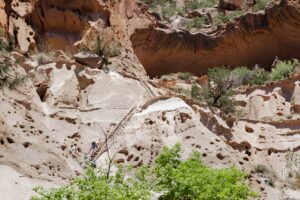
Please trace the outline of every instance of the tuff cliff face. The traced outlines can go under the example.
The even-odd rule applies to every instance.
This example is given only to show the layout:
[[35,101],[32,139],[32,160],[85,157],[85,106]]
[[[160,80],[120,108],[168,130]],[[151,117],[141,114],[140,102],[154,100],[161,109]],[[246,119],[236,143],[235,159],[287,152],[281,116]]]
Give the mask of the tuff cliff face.
[[288,0],[283,0],[267,9],[263,12],[245,14],[234,21],[218,28],[215,32],[205,33],[198,33],[192,34],[188,32],[180,30],[173,30],[153,26],[136,30],[131,38],[135,52],[149,75],[153,76],[171,73],[172,72],[189,71],[199,75],[205,73],[209,67],[225,65],[234,66],[253,66],[256,64],[267,67],[271,65],[276,55],[282,59],[295,58],[300,58],[299,54],[300,40],[298,36],[300,32],[300,26],[299,22],[300,16],[299,10],[300,6],[298,1]]
[[[132,27],[141,25],[143,23],[130,23],[130,21],[137,21],[136,18],[143,19],[143,16],[141,12],[136,6],[135,1],[127,0],[123,0],[119,2],[109,1],[87,0],[89,1],[70,1],[64,0],[56,1],[48,0],[44,1],[34,0],[28,1],[9,0],[0,2],[3,8],[1,11],[3,15],[1,18],[1,25],[8,28],[11,35],[15,37],[17,44],[22,52],[34,49],[37,47],[44,48],[67,50],[73,51],[78,50],[73,44],[84,37],[83,32],[95,23],[101,21],[105,27],[112,27],[120,41],[129,48],[132,45],[128,45],[129,38],[127,33]],[[141,16],[137,17],[137,14],[141,14]]]
[[[0,91],[0,193],[5,200],[28,199],[34,194],[32,186],[42,185],[48,188],[57,187],[67,183],[70,179],[84,173],[81,163],[92,141],[99,141],[100,147],[95,157],[97,166],[106,166],[107,155],[103,143],[106,139],[115,157],[114,163],[129,164],[135,167],[152,163],[163,146],[170,146],[178,142],[182,144],[185,157],[194,150],[200,152],[205,163],[215,167],[226,167],[234,165],[250,174],[249,179],[254,189],[260,191],[261,199],[280,199],[282,189],[288,197],[300,197],[299,191],[284,186],[289,177],[286,157],[289,152],[298,153],[300,149],[299,130],[300,97],[299,74],[291,77],[287,80],[270,83],[266,85],[252,87],[240,92],[235,97],[245,115],[241,117],[227,117],[221,118],[220,111],[214,111],[209,106],[191,101],[173,92],[172,88],[191,90],[192,82],[180,80],[165,81],[161,79],[148,79],[147,75],[154,76],[180,71],[189,71],[200,75],[212,66],[227,65],[234,66],[259,64],[268,67],[276,55],[281,58],[300,57],[300,14],[300,0],[282,0],[262,12],[244,15],[233,22],[220,26],[216,30],[204,33],[191,33],[170,28],[159,21],[142,5],[132,0],[111,1],[89,0],[33,0],[29,1],[13,0],[0,1],[0,24],[14,37],[18,51],[9,51],[9,57],[15,63],[12,67],[17,74],[25,75],[29,78],[14,90],[4,89]],[[99,63],[99,56],[94,54],[77,54],[82,43],[91,43],[95,41],[95,32],[108,29],[120,43],[120,54],[109,59],[109,63],[105,67]],[[273,187],[268,184],[269,178],[255,171],[258,165],[263,165],[272,171],[277,178]],[[48,49],[56,51],[53,59],[45,60],[38,58],[39,54]],[[74,160],[70,154],[70,146],[76,143],[79,149],[79,156]],[[225,7],[230,7],[234,4],[242,6],[240,1],[226,1]],[[207,82],[207,77],[198,79],[199,84]]]

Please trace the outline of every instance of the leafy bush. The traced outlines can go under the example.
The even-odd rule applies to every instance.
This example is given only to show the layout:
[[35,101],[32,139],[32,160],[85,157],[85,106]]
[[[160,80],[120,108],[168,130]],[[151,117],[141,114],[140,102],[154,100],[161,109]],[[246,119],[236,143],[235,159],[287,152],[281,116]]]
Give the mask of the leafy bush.
[[230,113],[234,111],[235,103],[235,101],[231,98],[234,94],[233,88],[235,87],[235,81],[230,69],[223,67],[213,67],[215,68],[210,68],[208,71],[208,79],[209,83],[208,86],[202,88],[201,95],[201,100],[207,101],[208,105],[216,107],[220,109],[226,113]]
[[3,60],[0,60],[0,89],[7,88],[11,89],[15,89],[15,88],[26,80],[26,77],[24,76],[17,76],[17,75],[12,69],[13,61],[9,58],[4,56],[4,57],[0,58]]
[[36,61],[37,59],[38,64],[41,65],[49,63],[54,61],[55,57],[56,57],[56,53],[53,51],[43,51],[45,52],[40,52],[32,56]]
[[205,165],[200,158],[200,154],[195,152],[186,160],[182,162],[181,155],[181,146],[178,144],[171,148],[164,147],[160,155],[157,157],[155,171],[157,178],[159,191],[162,192],[162,196],[158,199],[165,200],[204,200],[213,199],[217,200],[230,199],[247,199],[256,196],[245,182],[246,174],[234,167],[222,169],[213,169]]
[[108,31],[104,34],[100,34],[97,38],[96,42],[94,46],[94,52],[99,55],[102,56],[104,56],[108,58],[117,56],[120,52],[120,48],[119,44],[115,39],[113,34]]
[[196,10],[202,8],[209,8],[214,6],[218,3],[217,2],[216,0],[189,0],[191,1],[186,1],[185,6],[185,10],[187,11],[192,10]]
[[191,97],[193,98],[200,99],[201,97],[201,88],[195,83],[193,83],[191,89]]
[[243,11],[235,11],[231,12],[227,15],[222,14],[220,13],[215,16],[213,20],[214,20],[214,24],[217,25],[218,25],[231,21],[236,18],[242,15],[243,13]]
[[249,83],[249,82],[252,77],[252,71],[246,67],[237,67],[239,68],[235,68],[231,73],[235,78],[235,83],[236,85],[240,85]]
[[255,69],[252,73],[251,78],[252,79],[248,82],[252,85],[261,85],[265,83],[265,82],[269,80],[269,73],[265,71],[265,70],[261,68],[259,68]]
[[275,68],[272,69],[272,73],[271,74],[272,80],[281,80],[286,79],[288,78],[290,74],[292,74],[299,65],[299,64],[298,60],[290,60],[286,61],[280,61],[276,64]]
[[142,0],[145,4],[149,5],[152,10],[160,14],[161,15],[163,19],[167,20],[173,16],[176,15],[183,15],[185,11],[186,12],[192,10],[196,10],[196,9],[212,7],[217,4],[217,0],[190,0],[185,2],[184,7],[185,8],[177,7],[176,5],[176,1],[174,0],[166,0],[168,1],[160,0]]
[[9,52],[14,50],[15,48],[15,41],[13,36],[9,35],[8,36],[6,35],[4,30],[1,27],[0,30],[0,51],[7,51]]
[[102,28],[98,30],[97,31],[95,41],[87,44],[82,44],[81,49],[81,51],[88,51],[93,52],[97,54],[102,57],[109,58],[114,57],[120,54],[120,45],[118,41],[116,40],[115,35],[112,29],[110,28]]
[[[251,70],[245,67],[238,67],[233,70],[223,67],[216,67],[208,69],[208,79],[209,85],[200,89],[196,85],[192,85],[191,96],[201,101],[205,101],[208,105],[216,107],[220,109],[226,113],[234,113],[235,109],[236,102],[232,98],[235,92],[234,91],[235,88],[241,85],[251,84],[252,85],[260,85],[265,83],[269,79],[269,74],[263,69],[258,68],[254,70]],[[200,90],[200,92],[197,91]]]
[[165,19],[168,19],[175,15],[181,15],[183,14],[183,10],[181,8],[177,8],[176,5],[165,5],[167,6],[163,6],[161,9],[162,13],[162,17]]
[[234,167],[222,169],[213,169],[207,166],[201,161],[199,153],[194,153],[186,160],[182,160],[181,155],[181,146],[177,143],[173,148],[164,147],[156,159],[154,166],[146,167],[141,167],[132,173],[132,168],[127,170],[130,174],[135,174],[130,177],[126,177],[123,169],[119,168],[116,174],[108,177],[103,172],[90,169],[86,171],[84,177],[76,178],[68,185],[47,192],[43,188],[39,187],[34,189],[39,196],[32,197],[32,200],[56,200],[69,199],[73,200],[86,199],[127,200],[150,200],[152,192],[157,192],[161,195],[158,199],[163,200],[205,200],[210,199],[221,200],[225,199],[240,200],[245,200],[256,195],[246,183],[246,174]]
[[182,80],[190,80],[192,78],[193,74],[189,72],[182,72],[178,74],[178,78]]
[[191,30],[192,28],[196,28],[200,29],[204,27],[204,25],[208,25],[210,24],[210,20],[209,20],[208,16],[201,16],[203,17],[198,17],[194,18],[189,22],[186,24],[186,29]]
[[255,172],[259,173],[264,174],[269,172],[269,170],[266,166],[262,164],[258,164],[255,169]]
[[32,197],[32,200],[57,200],[68,199],[72,200],[87,199],[92,199],[123,200],[150,200],[150,193],[148,189],[148,183],[144,180],[142,176],[137,176],[133,178],[126,178],[124,173],[120,168],[114,176],[110,176],[107,180],[106,174],[102,172],[98,172],[92,169],[86,170],[86,172],[84,177],[74,179],[69,185],[56,189],[52,190],[48,192],[44,190],[40,186],[34,189],[39,195],[39,197]]
[[217,15],[213,18],[214,24],[215,25],[219,25],[230,21],[230,17],[226,15],[223,14],[219,14]]

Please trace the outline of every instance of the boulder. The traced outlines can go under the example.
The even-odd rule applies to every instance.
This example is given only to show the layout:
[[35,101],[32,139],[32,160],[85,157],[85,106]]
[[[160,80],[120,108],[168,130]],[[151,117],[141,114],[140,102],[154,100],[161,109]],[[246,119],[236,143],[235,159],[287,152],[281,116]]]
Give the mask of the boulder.
[[295,86],[293,94],[291,101],[291,110],[296,113],[300,113],[300,81],[296,81],[298,82],[295,82]]
[[75,60],[77,62],[81,64],[86,65],[92,68],[97,68],[101,67],[101,58],[96,54],[95,54],[88,52],[79,52],[79,53],[73,56],[73,57]]
[[220,0],[219,3],[219,7],[223,10],[233,11],[234,10],[248,10],[255,5],[255,0]]

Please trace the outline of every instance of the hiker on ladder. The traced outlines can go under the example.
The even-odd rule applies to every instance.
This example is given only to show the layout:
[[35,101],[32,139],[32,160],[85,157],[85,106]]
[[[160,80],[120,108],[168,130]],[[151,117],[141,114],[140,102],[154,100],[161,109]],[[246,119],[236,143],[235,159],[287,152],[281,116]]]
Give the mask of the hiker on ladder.
[[98,144],[94,141],[91,143],[91,147],[88,153],[87,154],[91,156],[93,156],[96,152],[98,148]]
[[77,159],[77,157],[79,153],[78,149],[77,144],[73,144],[75,145],[71,145],[71,149],[70,152],[73,159]]

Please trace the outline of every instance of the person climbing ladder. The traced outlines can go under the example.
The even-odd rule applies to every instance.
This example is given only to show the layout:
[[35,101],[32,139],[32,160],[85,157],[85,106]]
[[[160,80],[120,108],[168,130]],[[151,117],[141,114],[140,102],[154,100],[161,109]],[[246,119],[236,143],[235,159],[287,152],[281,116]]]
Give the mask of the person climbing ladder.
[[73,144],[75,145],[71,145],[71,149],[70,152],[73,159],[77,159],[77,157],[79,153],[78,149],[77,144]]
[[91,147],[88,153],[86,153],[92,157],[97,150],[98,149],[98,145],[94,140],[91,144]]

